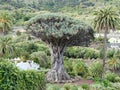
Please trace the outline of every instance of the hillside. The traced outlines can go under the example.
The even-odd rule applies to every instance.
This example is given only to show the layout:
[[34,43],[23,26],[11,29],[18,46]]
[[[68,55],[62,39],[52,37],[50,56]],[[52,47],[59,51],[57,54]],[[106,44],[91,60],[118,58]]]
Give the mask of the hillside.
[[0,0],[0,11],[3,10],[1,11],[5,10],[9,10],[10,12],[10,13],[14,14],[14,16],[16,20],[15,24],[18,25],[23,25],[25,21],[29,20],[29,19],[37,14],[41,13],[45,13],[56,12],[63,13],[65,14],[81,20],[84,20],[86,23],[91,24],[94,17],[93,15],[93,11],[95,11],[97,9],[101,8],[105,6],[111,6],[116,7],[119,11],[120,14],[120,9],[119,4],[120,6],[120,0]]
[[72,11],[76,10],[80,12],[84,11],[82,10],[88,11],[96,8],[97,7],[101,7],[105,5],[112,5],[118,7],[119,7],[120,4],[119,0],[0,0],[0,10],[12,10],[21,8],[25,8],[39,10],[45,10],[54,12],[63,11]]

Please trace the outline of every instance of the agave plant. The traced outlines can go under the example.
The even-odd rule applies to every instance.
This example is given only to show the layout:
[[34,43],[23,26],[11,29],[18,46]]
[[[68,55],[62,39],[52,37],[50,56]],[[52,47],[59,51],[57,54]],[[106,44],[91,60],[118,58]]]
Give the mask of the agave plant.
[[120,60],[118,58],[114,58],[114,57],[108,61],[108,65],[109,67],[112,71],[116,71],[116,70],[120,69]]

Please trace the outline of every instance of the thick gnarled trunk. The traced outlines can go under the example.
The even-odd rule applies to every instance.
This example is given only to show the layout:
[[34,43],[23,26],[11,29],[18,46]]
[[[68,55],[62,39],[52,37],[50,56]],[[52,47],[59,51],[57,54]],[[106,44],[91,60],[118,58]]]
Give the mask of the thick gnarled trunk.
[[63,55],[65,47],[63,46],[50,46],[51,60],[51,69],[47,74],[47,78],[46,78],[48,82],[56,82],[54,81],[59,82],[63,80],[69,80],[70,78],[66,71],[65,66],[64,68]]

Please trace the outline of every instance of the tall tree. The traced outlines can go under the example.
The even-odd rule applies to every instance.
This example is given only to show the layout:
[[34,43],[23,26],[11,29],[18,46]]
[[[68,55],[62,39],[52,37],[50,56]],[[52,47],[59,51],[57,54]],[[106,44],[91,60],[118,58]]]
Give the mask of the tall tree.
[[33,18],[28,22],[28,31],[30,31],[32,35],[37,36],[35,37],[39,38],[45,42],[49,47],[51,55],[51,69],[47,74],[47,80],[50,81],[57,81],[66,80],[70,79],[70,76],[68,75],[64,66],[63,57],[64,52],[66,47],[69,46],[73,46],[80,45],[82,46],[90,43],[91,39],[93,39],[93,31],[91,27],[90,27],[84,23],[80,21],[72,19],[72,18],[59,14],[42,14],[44,15],[40,15]]
[[0,30],[2,30],[3,34],[6,35],[6,33],[10,30],[11,30],[12,25],[13,27],[13,22],[14,18],[13,17],[9,12],[3,11],[1,12],[0,13]]
[[115,26],[118,24],[120,19],[119,18],[119,14],[117,14],[117,12],[111,7],[107,7],[109,8],[105,8],[98,11],[95,11],[94,16],[95,14],[94,23],[94,28],[97,29],[98,33],[101,29],[104,33],[104,40],[103,55],[103,65],[102,78],[104,79],[105,64],[106,58],[107,44],[106,46],[107,34],[110,29],[114,31],[116,28]]

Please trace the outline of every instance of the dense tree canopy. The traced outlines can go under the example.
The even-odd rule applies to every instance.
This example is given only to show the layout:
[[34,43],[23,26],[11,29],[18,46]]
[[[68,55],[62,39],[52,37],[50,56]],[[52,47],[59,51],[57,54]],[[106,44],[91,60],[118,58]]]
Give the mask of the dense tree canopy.
[[55,14],[44,14],[39,16],[39,15],[33,18],[29,21],[29,29],[32,33],[35,36],[42,39],[44,41],[49,44],[52,42],[54,44],[58,44],[59,41],[59,44],[61,40],[61,44],[66,44],[68,46],[76,45],[76,46],[80,45],[84,45],[88,44],[93,37],[93,32],[91,27],[80,21],[72,19],[72,18],[66,16]]

